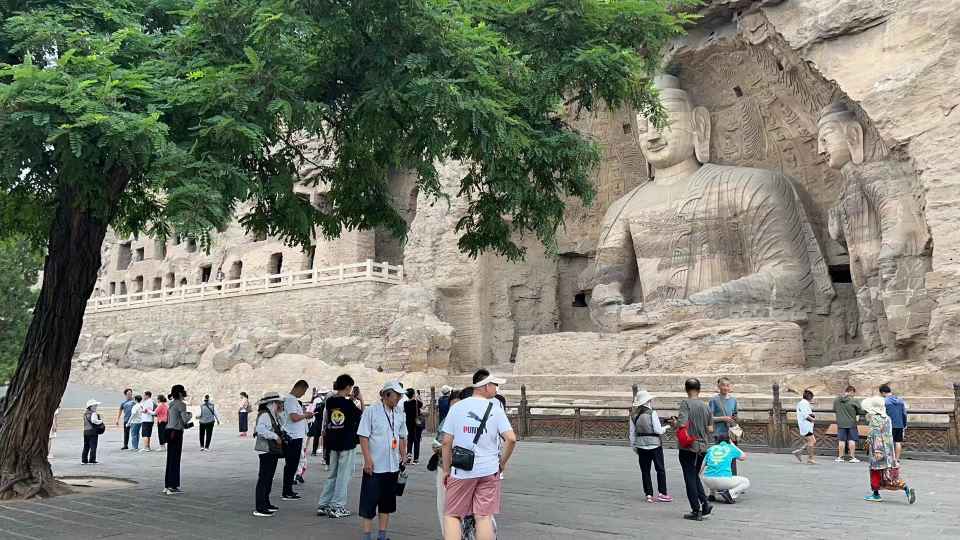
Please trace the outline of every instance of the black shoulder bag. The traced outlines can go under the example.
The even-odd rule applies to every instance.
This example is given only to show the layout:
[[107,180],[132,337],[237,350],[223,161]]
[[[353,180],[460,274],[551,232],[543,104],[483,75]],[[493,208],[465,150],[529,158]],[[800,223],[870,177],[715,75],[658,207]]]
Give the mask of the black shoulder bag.
[[[452,450],[452,467],[465,471],[472,471],[475,459],[475,453],[473,449],[468,449],[458,446],[454,446]],[[485,428],[485,425],[492,409],[493,403],[490,401],[473,440],[474,447],[476,446]]]

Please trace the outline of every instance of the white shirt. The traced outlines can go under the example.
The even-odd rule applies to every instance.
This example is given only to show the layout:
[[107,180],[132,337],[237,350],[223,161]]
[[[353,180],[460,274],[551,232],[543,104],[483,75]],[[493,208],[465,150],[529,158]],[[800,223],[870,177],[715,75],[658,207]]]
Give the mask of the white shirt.
[[284,408],[282,416],[282,426],[284,431],[293,439],[302,439],[306,436],[307,426],[306,418],[299,421],[292,421],[289,415],[292,413],[303,415],[304,411],[297,397],[290,394],[284,395]]
[[[465,471],[454,468],[451,475],[457,479],[465,479],[485,477],[499,472],[500,450],[500,436],[513,430],[499,401],[486,399],[478,396],[474,396],[459,402],[450,408],[443,425],[442,431],[454,437],[453,445],[474,451],[475,457],[473,471]],[[482,419],[490,403],[493,404],[483,432],[475,446],[473,441]]]
[[141,418],[141,423],[150,423],[154,422],[154,420],[156,405],[152,398],[144,400],[141,404],[142,409]]
[[399,447],[408,435],[404,411],[398,404],[392,411],[388,411],[381,401],[367,408],[363,411],[357,433],[359,437],[367,438],[369,450],[373,461],[373,473],[389,473],[399,471],[400,461],[400,452]]
[[142,403],[135,403],[131,410],[131,415],[127,425],[143,423],[142,422],[143,407]]
[[814,422],[808,420],[808,417],[813,414],[812,405],[805,399],[801,399],[796,406],[796,414],[798,426],[801,435],[806,435],[814,432]]

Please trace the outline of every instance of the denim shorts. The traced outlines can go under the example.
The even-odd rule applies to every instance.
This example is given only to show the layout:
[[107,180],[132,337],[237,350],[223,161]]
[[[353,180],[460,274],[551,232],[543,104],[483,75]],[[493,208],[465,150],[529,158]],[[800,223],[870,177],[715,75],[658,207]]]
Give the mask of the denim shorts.
[[855,425],[854,427],[842,428],[838,428],[837,439],[842,442],[857,442],[859,439],[859,433],[858,429]]

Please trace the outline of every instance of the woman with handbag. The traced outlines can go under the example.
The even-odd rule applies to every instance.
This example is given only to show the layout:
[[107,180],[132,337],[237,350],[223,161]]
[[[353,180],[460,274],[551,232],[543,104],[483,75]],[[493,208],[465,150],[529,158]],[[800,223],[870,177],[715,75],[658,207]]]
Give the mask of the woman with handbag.
[[423,401],[418,391],[411,388],[406,390],[407,400],[403,405],[409,433],[409,437],[407,443],[407,463],[418,464],[422,434],[425,428],[425,418],[423,414]]
[[215,405],[210,399],[210,395],[205,395],[200,409],[199,426],[200,451],[209,451],[214,425],[220,423],[219,415],[217,414]]
[[183,399],[187,397],[187,393],[183,385],[173,385],[169,394],[168,421],[166,428],[167,446],[165,477],[165,488],[162,494],[173,495],[184,493],[180,487],[180,468],[184,435],[185,430],[193,427],[192,414],[186,410],[186,405]]
[[879,490],[903,491],[909,503],[913,505],[916,501],[916,494],[915,489],[909,487],[900,476],[900,465],[896,458],[895,448],[892,431],[892,420],[887,416],[885,399],[881,397],[872,397],[863,400],[860,407],[866,412],[870,429],[867,448],[869,453],[871,494],[865,497],[865,501],[879,502],[883,500],[879,494]]
[[277,392],[268,392],[258,401],[258,409],[255,427],[255,448],[259,457],[259,467],[258,478],[255,490],[255,509],[252,514],[257,517],[272,517],[279,508],[271,504],[269,498],[279,459],[284,453],[280,426],[278,418],[282,411],[283,400]]
[[83,447],[81,461],[81,465],[98,464],[96,457],[99,436],[105,432],[105,426],[101,417],[97,411],[97,407],[101,403],[92,399],[87,401],[83,419]]
[[[630,445],[638,456],[639,465],[641,469],[643,487],[647,503],[660,502],[672,502],[672,497],[668,495],[665,464],[661,437],[669,427],[661,424],[658,414],[653,408],[653,395],[642,389],[635,396],[629,431],[629,437]],[[652,464],[657,474],[658,494],[655,498],[650,470]]]

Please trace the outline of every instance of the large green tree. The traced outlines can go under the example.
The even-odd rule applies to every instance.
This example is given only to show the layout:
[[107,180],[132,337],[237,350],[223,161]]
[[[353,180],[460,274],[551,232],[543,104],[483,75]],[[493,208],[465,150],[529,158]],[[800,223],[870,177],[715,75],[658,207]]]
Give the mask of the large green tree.
[[34,288],[41,265],[41,258],[28,241],[19,237],[0,238],[0,385],[7,383],[14,373],[32,315],[31,311],[36,301],[38,294]]
[[[562,219],[565,197],[591,198],[590,174],[599,161],[599,149],[565,123],[568,109],[590,111],[602,101],[613,107],[628,106],[660,120],[663,115],[650,82],[664,45],[683,30],[686,0],[5,0],[0,7],[0,159],[0,235],[16,231],[46,245],[43,286],[9,392],[0,439],[0,497],[48,496],[62,492],[45,457],[50,420],[68,380],[71,360],[100,262],[100,247],[108,226],[163,237],[174,231],[206,240],[208,231],[222,226],[245,200],[252,203],[240,221],[253,232],[271,234],[290,243],[307,244],[315,232],[335,237],[342,229],[383,227],[402,237],[405,222],[391,204],[386,182],[390,169],[415,171],[421,192],[440,197],[437,164],[446,160],[463,160],[470,168],[460,181],[460,195],[469,199],[469,211],[458,224],[461,249],[473,255],[488,250],[516,259],[524,253],[513,240],[517,234],[533,234],[549,246]],[[329,204],[319,209],[293,191],[296,183],[323,184],[329,188]]]

